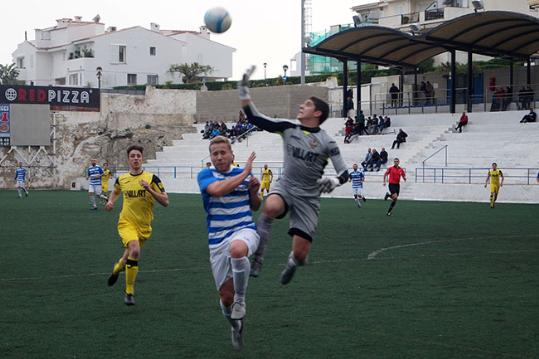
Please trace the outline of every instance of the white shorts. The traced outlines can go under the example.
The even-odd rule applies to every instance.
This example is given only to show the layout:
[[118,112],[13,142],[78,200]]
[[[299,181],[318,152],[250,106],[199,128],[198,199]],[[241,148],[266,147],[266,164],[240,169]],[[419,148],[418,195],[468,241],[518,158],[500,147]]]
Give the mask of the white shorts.
[[16,185],[18,188],[21,187],[25,187],[25,182],[23,181],[18,181],[17,180]]
[[364,189],[360,188],[354,188],[352,189],[353,193],[354,196],[358,195],[359,196],[363,196],[362,191]]
[[102,189],[101,185],[95,185],[89,184],[88,192],[90,193],[94,193],[98,195],[100,195],[102,193]]
[[212,273],[214,278],[217,290],[219,290],[224,283],[230,278],[232,277],[232,272],[230,258],[230,244],[232,241],[239,240],[243,241],[248,247],[248,256],[252,255],[258,247],[259,241],[259,236],[255,229],[246,228],[245,229],[241,229],[232,235],[226,240],[214,247],[210,247],[210,260]]

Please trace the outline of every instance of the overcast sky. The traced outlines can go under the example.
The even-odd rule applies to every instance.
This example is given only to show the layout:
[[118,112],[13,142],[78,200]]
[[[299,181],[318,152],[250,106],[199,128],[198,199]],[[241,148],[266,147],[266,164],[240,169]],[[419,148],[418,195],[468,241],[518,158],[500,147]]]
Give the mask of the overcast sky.
[[[225,7],[232,15],[232,26],[225,34],[212,35],[212,39],[235,48],[233,76],[236,80],[249,64],[256,64],[260,70],[255,74],[254,78],[263,78],[262,63],[267,62],[267,76],[272,77],[282,74],[282,66],[289,63],[294,54],[299,51],[301,24],[301,0],[152,0],[93,0],[89,1],[69,0],[26,0],[24,1],[2,1],[2,20],[0,24],[3,45],[0,49],[0,64],[12,63],[11,53],[15,50],[18,43],[24,41],[24,32],[28,31],[29,40],[34,39],[34,29],[50,27],[56,24],[55,20],[64,17],[80,16],[89,21],[98,13],[101,17],[101,21],[107,26],[116,26],[122,28],[138,25],[148,28],[151,21],[160,24],[162,29],[197,30],[203,23],[203,17],[206,10],[215,6]],[[351,6],[373,2],[373,0],[312,0],[312,26],[314,31],[321,31],[328,28],[332,25],[352,22]]]

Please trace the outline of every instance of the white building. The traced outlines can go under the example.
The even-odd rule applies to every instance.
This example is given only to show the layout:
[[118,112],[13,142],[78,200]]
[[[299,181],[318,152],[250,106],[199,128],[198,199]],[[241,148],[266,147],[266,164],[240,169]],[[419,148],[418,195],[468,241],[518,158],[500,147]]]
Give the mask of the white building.
[[178,73],[170,73],[169,69],[172,64],[191,63],[195,62],[213,67],[213,72],[205,76],[209,80],[224,80],[232,76],[232,59],[235,49],[211,40],[209,31],[202,26],[199,32],[190,31],[160,30],[159,25],[152,23],[150,30],[139,26],[118,30],[114,26],[106,29],[97,16],[92,22],[82,21],[81,17],[59,19],[56,26],[44,29],[35,29],[35,40],[21,42],[12,54],[13,61],[17,66],[20,80],[24,80],[26,84],[41,85],[57,85],[98,87],[97,68],[101,67],[101,88],[111,88],[117,86],[155,84],[163,84],[167,82],[180,83],[181,79]]

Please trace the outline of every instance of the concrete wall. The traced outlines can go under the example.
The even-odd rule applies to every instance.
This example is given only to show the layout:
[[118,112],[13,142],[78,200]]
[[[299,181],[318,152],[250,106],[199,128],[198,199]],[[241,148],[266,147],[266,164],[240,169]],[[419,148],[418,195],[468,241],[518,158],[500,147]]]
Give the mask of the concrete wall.
[[[310,96],[316,96],[328,101],[328,89],[324,87],[306,85],[304,86],[299,85],[297,86],[282,86],[251,89],[251,95],[258,109],[267,116],[279,118],[295,118],[301,103]],[[227,90],[225,91],[214,91],[200,92],[197,94],[196,109],[196,117],[198,122],[203,122],[209,120],[237,121],[240,107],[237,90]]]

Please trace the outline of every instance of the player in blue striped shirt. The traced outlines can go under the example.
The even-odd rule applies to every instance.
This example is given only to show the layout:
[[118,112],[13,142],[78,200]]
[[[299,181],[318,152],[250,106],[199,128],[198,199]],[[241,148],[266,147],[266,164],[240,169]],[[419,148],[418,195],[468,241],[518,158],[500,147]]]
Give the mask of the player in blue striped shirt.
[[27,172],[25,168],[22,167],[22,163],[20,162],[19,162],[17,167],[15,173],[16,186],[19,198],[22,198],[22,192],[24,191],[26,197],[29,195],[28,191],[25,185],[26,177]]
[[234,156],[229,139],[222,136],[218,136],[211,140],[209,147],[213,167],[202,169],[198,175],[198,182],[202,196],[203,203],[207,216],[208,237],[211,267],[216,286],[220,296],[220,304],[224,316],[231,323],[232,344],[235,349],[240,350],[243,345],[242,335],[243,329],[243,319],[246,313],[245,298],[250,271],[250,262],[248,257],[255,252],[259,244],[259,237],[252,216],[252,211],[260,208],[261,200],[258,194],[260,183],[256,177],[252,176],[252,163],[255,158],[255,153],[251,154],[247,161],[244,169],[232,166]]
[[100,196],[102,192],[101,181],[101,177],[103,174],[103,169],[98,165],[96,159],[91,159],[91,166],[87,170],[87,179],[89,180],[88,187],[88,192],[90,204],[91,206],[90,210],[97,210],[96,196]]
[[349,174],[349,181],[352,182],[352,188],[354,199],[358,207],[361,208],[361,200],[366,203],[366,199],[363,194],[363,184],[365,180],[365,176],[363,170],[358,169],[358,165],[354,163],[353,166],[353,170]]

